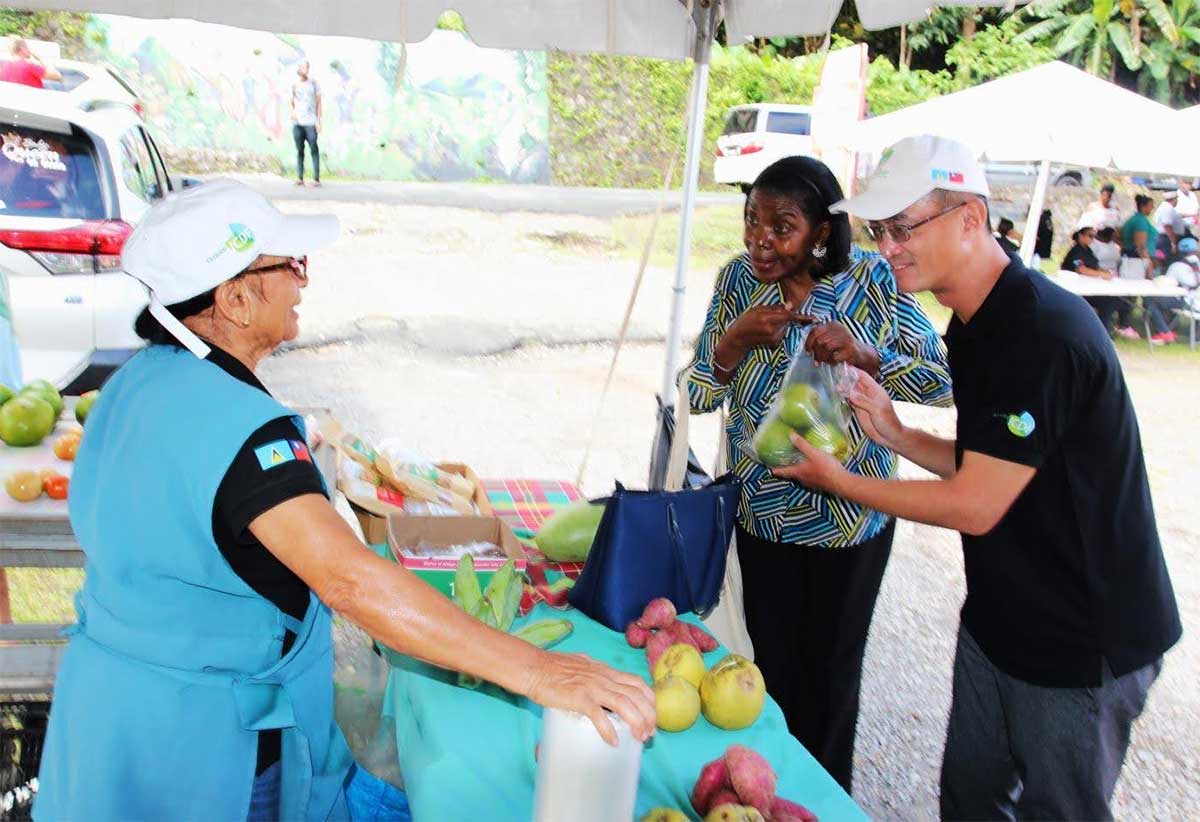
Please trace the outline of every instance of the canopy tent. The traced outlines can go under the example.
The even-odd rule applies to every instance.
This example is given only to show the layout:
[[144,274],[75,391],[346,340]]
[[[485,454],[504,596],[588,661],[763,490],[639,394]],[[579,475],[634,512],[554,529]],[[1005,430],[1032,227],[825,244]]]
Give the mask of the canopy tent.
[[1185,128],[1193,137],[1200,131],[1200,104],[1181,110],[1178,115],[1184,120]]
[[[221,0],[16,0],[15,6],[30,9],[52,9],[157,18],[186,18],[266,31],[351,36],[399,42],[417,42],[429,36],[442,12],[454,10],[461,14],[472,41],[484,47],[607,53],[695,61],[688,111],[688,131],[675,281],[662,387],[663,399],[673,402],[683,329],[681,323],[695,194],[697,187],[707,92],[709,54],[718,22],[724,18],[728,44],[738,44],[752,37],[827,35],[841,8],[843,0],[507,0],[499,5],[495,0],[362,0],[332,4],[326,0]],[[1014,7],[1018,0],[855,0],[859,18],[867,29],[889,28],[921,18],[935,5],[986,5]]]
[[1041,165],[1021,250],[1023,259],[1029,261],[1036,237],[1036,227],[1044,202],[1050,163],[1158,174],[1200,174],[1200,152],[1177,124],[1180,112],[1064,63],[1052,62],[861,122],[846,132],[846,142],[856,149],[876,153],[904,137],[917,134],[933,134],[957,140],[973,147],[980,157],[993,161],[1040,161]]

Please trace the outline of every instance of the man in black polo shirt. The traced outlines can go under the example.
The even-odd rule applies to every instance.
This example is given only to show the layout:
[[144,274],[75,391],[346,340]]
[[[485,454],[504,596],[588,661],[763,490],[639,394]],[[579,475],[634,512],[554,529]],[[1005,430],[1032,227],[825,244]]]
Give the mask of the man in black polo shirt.
[[947,139],[908,137],[885,154],[865,193],[833,207],[866,218],[903,291],[930,291],[955,313],[946,336],[958,418],[954,441],[902,426],[885,394],[866,374],[858,374],[847,395],[868,435],[942,477],[932,481],[879,480],[849,474],[834,459],[794,437],[808,461],[776,473],[899,517],[962,531],[967,587],[956,654],[952,705],[942,772],[941,812],[944,818],[1110,818],[1108,804],[1126,752],[1132,721],[1140,714],[1165,652],[1180,638],[1181,626],[1156,527],[1136,419],[1116,354],[1096,315],[1086,303],[1004,253],[989,230],[986,180],[970,149]]

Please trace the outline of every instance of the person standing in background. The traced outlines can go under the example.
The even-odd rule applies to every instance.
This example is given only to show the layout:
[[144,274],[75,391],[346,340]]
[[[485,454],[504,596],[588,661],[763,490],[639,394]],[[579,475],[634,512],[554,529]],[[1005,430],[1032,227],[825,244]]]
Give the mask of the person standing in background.
[[1098,201],[1091,203],[1080,217],[1080,225],[1087,224],[1095,228],[1098,232],[1108,227],[1115,229],[1121,227],[1121,218],[1119,209],[1113,204],[1113,198],[1115,191],[1114,183],[1106,182],[1101,187]]
[[322,103],[319,85],[309,77],[310,63],[306,60],[297,65],[298,80],[293,84],[291,100],[291,117],[293,121],[293,134],[297,152],[297,176],[296,185],[304,185],[304,168],[305,144],[308,144],[312,159],[313,175],[313,186],[320,186],[320,158],[318,140],[322,110]]
[[1184,223],[1186,235],[1194,235],[1198,224],[1200,224],[1200,199],[1193,190],[1194,186],[1194,181],[1190,179],[1181,179],[1179,185],[1176,209]]
[[11,42],[11,59],[0,61],[0,81],[22,84],[37,88],[43,88],[43,79],[61,80],[62,76],[57,70],[44,64],[31,50],[24,39],[17,38]]

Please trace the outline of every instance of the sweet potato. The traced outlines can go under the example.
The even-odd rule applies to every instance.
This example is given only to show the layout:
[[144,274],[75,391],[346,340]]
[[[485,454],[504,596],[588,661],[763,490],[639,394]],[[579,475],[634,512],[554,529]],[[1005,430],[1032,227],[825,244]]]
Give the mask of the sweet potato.
[[647,642],[646,647],[647,660],[651,676],[659,658],[672,644],[675,644],[673,637],[666,631],[658,631],[651,636]]
[[680,620],[676,619],[668,626],[662,630],[673,637],[673,644],[682,644],[689,645],[695,648],[699,651],[699,646],[688,627],[688,624]]
[[[714,806],[713,797],[720,792],[732,792],[727,765],[723,756],[706,764],[702,769],[692,791],[691,799],[693,807],[702,817]],[[735,795],[732,801],[737,801]]]
[[710,800],[709,807],[710,812],[714,808],[724,805],[731,805],[740,806],[741,802],[731,787],[725,787],[713,794]]
[[629,623],[625,631],[625,637],[627,642],[631,647],[644,649],[652,633],[650,630],[642,627],[635,621]]
[[818,817],[802,805],[777,796],[772,802],[769,817],[773,822],[818,822]]
[[731,783],[742,803],[757,808],[763,815],[769,815],[776,788],[776,775],[767,761],[755,751],[743,745],[732,745],[726,750],[725,759],[729,769]]
[[719,646],[717,639],[699,626],[689,623],[684,623],[687,627],[693,639],[699,650],[703,653],[707,653],[716,650]]
[[660,597],[650,601],[645,607],[643,612],[637,623],[644,628],[654,630],[668,627],[675,619],[677,614],[674,604],[668,599]]

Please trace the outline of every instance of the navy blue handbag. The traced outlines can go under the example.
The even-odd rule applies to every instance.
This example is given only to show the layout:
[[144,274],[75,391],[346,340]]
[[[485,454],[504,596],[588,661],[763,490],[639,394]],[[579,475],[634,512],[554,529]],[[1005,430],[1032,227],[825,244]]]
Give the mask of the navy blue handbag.
[[732,538],[741,484],[733,474],[726,474],[703,488],[674,491],[628,491],[619,482],[607,504],[585,566],[569,595],[570,603],[588,616],[617,631],[624,631],[628,623],[640,616],[645,605],[657,596],[671,599],[679,613],[694,612],[704,617],[717,606],[724,580],[727,552]]

